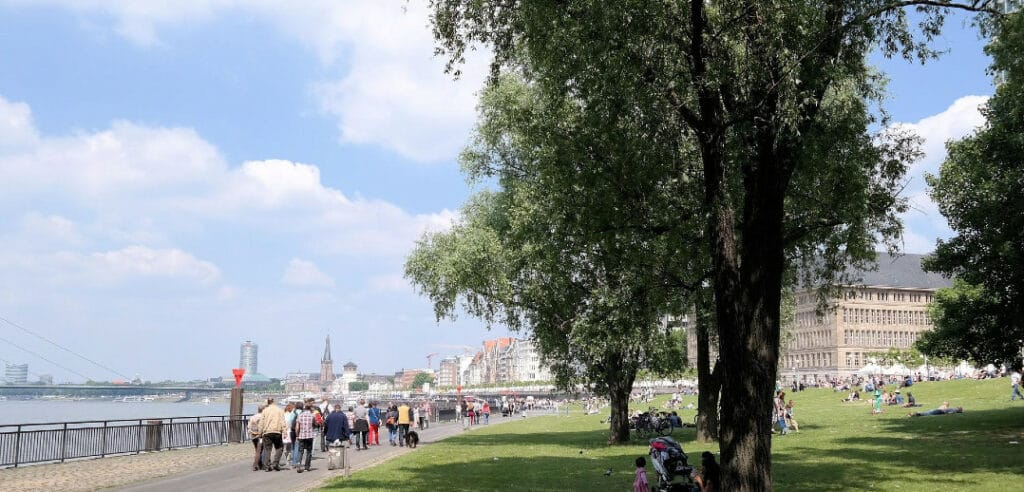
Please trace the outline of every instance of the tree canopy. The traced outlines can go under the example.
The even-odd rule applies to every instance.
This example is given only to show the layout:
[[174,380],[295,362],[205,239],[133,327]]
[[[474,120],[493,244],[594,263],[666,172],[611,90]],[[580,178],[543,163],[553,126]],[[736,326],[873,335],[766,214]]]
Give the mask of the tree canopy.
[[979,364],[1008,362],[1019,364],[1024,343],[1024,14],[1005,16],[998,25],[993,40],[986,49],[993,59],[991,70],[1001,83],[982,110],[987,122],[970,136],[948,144],[948,155],[937,176],[927,176],[932,197],[956,234],[951,240],[939,241],[935,254],[925,260],[925,268],[955,277],[954,287],[937,292],[931,315],[936,329],[922,337],[919,347],[928,354],[967,359]]
[[[640,314],[660,303],[638,304],[636,291],[609,286],[655,286],[653,272],[683,267],[692,278],[695,266],[706,265],[713,298],[723,376],[721,432],[722,490],[770,490],[770,399],[777,375],[782,289],[787,272],[797,263],[807,279],[829,279],[848,265],[861,266],[873,259],[876,242],[895,247],[902,229],[898,217],[906,205],[898,196],[907,164],[918,156],[916,136],[896,131],[871,131],[885,121],[871,108],[880,104],[883,79],[866,61],[873,50],[923,61],[935,54],[927,44],[939,31],[949,8],[978,9],[977,2],[868,0],[793,0],[779,1],[649,0],[599,1],[434,0],[434,29],[441,53],[448,55],[454,70],[466,50],[485,43],[494,52],[492,84],[501,84],[501,72],[519,75],[541,98],[572,109],[577,125],[549,125],[540,135],[547,144],[525,148],[547,170],[529,203],[545,203],[549,190],[570,203],[586,203],[591,213],[579,216],[577,233],[551,239],[544,254],[559,259],[562,245],[585,252],[589,285],[611,293],[617,313],[630,312],[622,303],[635,303]],[[630,261],[613,261],[623,255],[600,257],[608,246],[652,245],[650,251],[629,247]],[[693,260],[657,265],[675,256],[656,254],[663,249]],[[511,114],[509,128],[538,129]],[[523,161],[499,158],[502,169],[516,170]],[[678,244],[645,241],[676,233]],[[920,12],[917,28],[908,21],[908,8]],[[638,275],[653,281],[610,283]],[[516,130],[502,136],[505,142],[518,142]],[[620,236],[594,235],[611,230],[630,231]],[[648,218],[632,225],[621,218]],[[650,212],[638,216],[621,213],[634,210]],[[598,324],[602,331],[624,328]],[[558,236],[560,229],[541,229]]]

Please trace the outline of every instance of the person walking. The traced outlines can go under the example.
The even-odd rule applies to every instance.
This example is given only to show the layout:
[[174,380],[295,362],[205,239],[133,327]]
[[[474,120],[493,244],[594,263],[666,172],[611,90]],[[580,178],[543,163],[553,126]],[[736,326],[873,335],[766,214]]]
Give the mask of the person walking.
[[369,402],[368,415],[369,428],[368,439],[368,444],[373,445],[380,445],[379,438],[379,430],[381,423],[382,414],[380,408],[374,401]]
[[406,402],[402,402],[397,411],[398,417],[397,421],[398,425],[398,437],[399,447],[405,447],[406,439],[408,433],[410,424],[412,419],[411,410]]
[[340,404],[336,404],[332,412],[329,413],[325,423],[325,434],[329,445],[333,445],[338,441],[344,441],[349,439],[351,431],[348,425],[348,419],[342,409]]
[[389,404],[388,410],[385,423],[389,433],[389,441],[391,446],[396,446],[398,442],[398,408],[393,404]]
[[367,450],[367,434],[369,430],[368,409],[366,408],[364,399],[360,399],[354,410],[355,421],[355,425],[353,429],[356,439],[356,450]]
[[431,413],[431,405],[429,401],[425,400],[422,405],[421,412],[421,417],[423,420],[423,429],[428,429],[429,428]]
[[290,420],[288,422],[289,429],[293,443],[291,452],[290,463],[292,467],[297,466],[299,457],[299,448],[297,439],[296,424],[297,417],[305,410],[305,404],[302,402],[297,402],[294,406]]
[[259,431],[259,422],[262,415],[265,405],[260,405],[257,411],[249,420],[247,427],[248,433],[254,447],[254,451],[255,453],[252,467],[253,471],[257,471],[262,468],[262,454],[263,450],[262,441],[262,437]]
[[[268,472],[273,471],[280,471],[280,460],[283,453],[283,444],[282,437],[283,433],[287,431],[285,416],[282,408],[275,404],[273,398],[268,398],[259,423],[259,431],[262,436],[264,449],[266,453],[264,460],[264,470]],[[270,452],[271,448],[273,449],[273,457]]]
[[[296,441],[299,451],[299,459],[296,464],[296,471],[299,473],[310,470],[315,432],[315,418],[313,410],[313,405],[306,405],[304,411],[296,418]],[[304,463],[302,459],[304,456]]]
[[482,414],[485,425],[489,424],[489,418],[491,411],[490,404],[486,401],[484,401],[482,407]]
[[1018,371],[1014,370],[1010,374],[1011,386],[1011,401],[1015,401],[1018,396],[1024,401],[1024,397],[1020,390],[1021,379],[1021,375]]

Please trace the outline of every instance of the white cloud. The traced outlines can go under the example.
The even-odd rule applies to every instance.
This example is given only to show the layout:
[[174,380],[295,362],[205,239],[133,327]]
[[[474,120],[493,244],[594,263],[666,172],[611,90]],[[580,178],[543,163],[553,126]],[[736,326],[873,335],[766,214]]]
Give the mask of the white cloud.
[[38,138],[30,145],[0,153],[0,173],[15,193],[39,190],[68,192],[93,197],[100,197],[131,192],[150,193],[157,189],[162,193],[181,187],[194,188],[207,184],[210,179],[226,171],[226,165],[218,151],[199,137],[193,130],[182,128],[152,128],[118,120],[107,130],[64,137]]
[[924,139],[922,149],[925,156],[908,170],[908,183],[905,193],[911,207],[902,217],[905,226],[904,239],[905,252],[926,253],[934,251],[936,238],[948,238],[953,234],[945,218],[941,214],[936,203],[930,198],[924,177],[926,173],[937,175],[942,162],[946,157],[945,142],[967,136],[986,121],[978,109],[988,100],[987,96],[965,96],[956,100],[943,112],[927,117],[913,123],[899,123],[895,126],[911,130]]
[[129,277],[141,276],[148,277],[185,278],[207,283],[217,280],[220,276],[220,271],[216,266],[209,262],[198,259],[188,253],[178,249],[153,249],[142,246],[130,246],[123,249],[92,254],[90,258],[95,262],[93,266],[109,275]]
[[335,286],[334,280],[329,276],[323,272],[312,262],[296,258],[293,258],[289,263],[282,277],[282,282],[288,285],[307,287],[318,287],[331,288]]
[[[947,141],[964,137],[985,122],[984,118],[978,109],[988,100],[988,96],[969,95],[960,98],[955,101],[943,112],[924,118],[915,123],[903,123],[896,126],[909,129],[925,139],[922,149],[925,155],[922,159],[914,164],[909,171],[910,175],[921,176],[925,172],[935,173],[946,154],[945,145]],[[920,186],[924,186],[924,180],[920,179]]]
[[324,65],[343,69],[344,75],[334,79],[312,82],[310,88],[322,111],[336,119],[341,142],[377,145],[417,162],[430,162],[454,158],[464,144],[475,120],[476,95],[487,73],[489,54],[483,50],[468,53],[459,81],[443,73],[445,60],[433,56],[434,41],[429,23],[429,8],[425,1],[333,0],[314,0],[298,3],[267,0],[177,0],[173,2],[143,2],[132,0],[45,0],[27,5],[50,4],[60,6],[85,16],[110,17],[113,29],[128,40],[143,47],[161,46],[160,31],[184,25],[192,26],[209,21],[219,16],[244,13],[262,21],[315,52]]
[[32,119],[31,111],[28,105],[24,103],[12,103],[0,96],[0,151],[6,148],[17,148],[34,144],[38,138]]

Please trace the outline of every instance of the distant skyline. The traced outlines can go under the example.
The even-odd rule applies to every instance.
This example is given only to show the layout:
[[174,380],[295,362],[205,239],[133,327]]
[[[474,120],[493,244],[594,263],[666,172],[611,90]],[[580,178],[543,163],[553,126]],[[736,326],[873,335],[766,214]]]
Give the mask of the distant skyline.
[[[0,316],[120,373],[155,380],[227,376],[239,360],[239,345],[248,339],[259,345],[259,372],[275,378],[293,371],[316,372],[328,333],[336,361],[355,361],[364,372],[383,373],[425,366],[427,353],[456,354],[455,346],[479,346],[483,340],[510,335],[503,327],[490,332],[470,317],[436,323],[429,302],[416,295],[402,276],[403,258],[424,231],[446,229],[470,192],[455,160],[475,121],[475,97],[486,72],[487,52],[473,52],[458,81],[443,73],[444,60],[435,58],[424,1],[314,1],[292,4],[260,0],[149,2],[82,0],[0,1],[0,61],[0,182]],[[951,52],[924,67],[899,60],[875,60],[891,77],[889,109],[893,121],[914,127],[925,139],[927,156],[910,171],[906,190],[914,209],[906,215],[906,252],[926,253],[951,232],[925,193],[924,172],[937,172],[946,139],[960,137],[982,122],[977,108],[992,91],[980,39],[955,15],[935,47]],[[121,377],[0,321],[0,360],[28,364],[32,373],[53,374],[55,381],[110,380]],[[15,344],[70,369],[74,374],[17,348]]]

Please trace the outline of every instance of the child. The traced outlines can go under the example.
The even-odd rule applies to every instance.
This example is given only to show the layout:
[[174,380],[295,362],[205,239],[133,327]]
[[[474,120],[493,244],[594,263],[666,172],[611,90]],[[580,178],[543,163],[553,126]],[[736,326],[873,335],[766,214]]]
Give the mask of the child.
[[636,477],[633,486],[634,492],[650,492],[650,487],[647,478],[645,466],[646,466],[646,461],[644,457],[638,457],[635,462],[636,466]]

